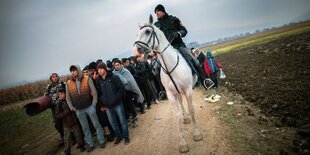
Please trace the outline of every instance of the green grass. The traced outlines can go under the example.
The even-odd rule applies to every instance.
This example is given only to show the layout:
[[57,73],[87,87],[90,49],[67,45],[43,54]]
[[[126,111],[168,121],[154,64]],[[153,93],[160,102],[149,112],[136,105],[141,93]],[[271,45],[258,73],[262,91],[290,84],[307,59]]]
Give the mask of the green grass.
[[0,112],[0,136],[1,140],[0,143],[1,149],[0,154],[15,154],[25,145],[37,138],[45,134],[48,134],[50,130],[54,128],[53,126],[51,113],[49,109],[35,116],[31,117],[26,115],[25,109],[13,109],[9,110]]
[[[233,51],[251,47],[255,45],[257,45],[280,39],[283,38],[293,35],[304,33],[310,31],[310,26],[306,26],[306,27],[296,29],[288,31],[270,35],[269,36],[265,36],[251,40],[231,45],[227,45],[229,46],[219,48],[212,51],[213,55],[217,55]],[[201,49],[204,51],[206,51],[209,49],[207,48],[209,47]]]
[[[253,140],[249,139],[248,135],[247,134],[242,127],[245,125],[239,120],[239,119],[237,115],[238,111],[234,106],[226,105],[224,105],[224,106],[220,108],[220,112],[222,115],[224,123],[228,126],[232,137],[230,137],[234,143],[234,144],[231,145],[236,145],[236,147],[240,147],[236,149],[240,149],[243,153],[243,151],[247,154],[254,154],[258,152],[260,152],[257,146]],[[240,116],[243,117],[245,116]]]

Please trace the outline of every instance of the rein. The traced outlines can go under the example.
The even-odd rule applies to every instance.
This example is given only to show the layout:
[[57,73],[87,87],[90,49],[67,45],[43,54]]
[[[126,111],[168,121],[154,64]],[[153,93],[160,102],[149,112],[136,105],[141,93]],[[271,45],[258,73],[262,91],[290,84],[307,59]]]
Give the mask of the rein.
[[[139,29],[141,30],[146,27],[148,27],[152,28],[152,31],[149,39],[147,43],[141,41],[137,41],[133,44],[135,45],[137,44],[143,51],[138,51],[141,55],[144,50],[145,51],[153,51],[161,56],[162,59],[164,64],[164,68],[158,60],[155,60],[160,66],[163,70],[163,72],[167,74],[173,83],[178,93],[180,94],[180,92],[176,84],[171,75],[171,74],[175,69],[178,66],[179,62],[179,54],[177,54],[177,62],[175,66],[173,67],[171,71],[168,71],[168,69],[163,56],[162,57],[163,52],[165,52],[171,44],[171,42],[176,38],[173,38],[165,48],[160,52],[153,50],[155,45],[155,37],[159,45],[159,40],[157,34],[155,32],[153,27],[149,25],[144,25],[146,26],[143,26]],[[153,42],[152,47],[151,49],[148,45],[150,42],[153,37]]]

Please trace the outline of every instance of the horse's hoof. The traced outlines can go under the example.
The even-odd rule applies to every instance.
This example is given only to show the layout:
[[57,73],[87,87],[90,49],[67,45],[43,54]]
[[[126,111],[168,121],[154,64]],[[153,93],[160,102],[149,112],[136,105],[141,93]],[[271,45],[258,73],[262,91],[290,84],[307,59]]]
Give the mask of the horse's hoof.
[[188,124],[191,123],[191,119],[188,117],[183,119],[184,124]]
[[183,144],[185,145],[180,145],[179,151],[182,153],[185,153],[189,151],[189,148],[187,144]]
[[201,133],[194,135],[194,141],[201,141],[203,138]]

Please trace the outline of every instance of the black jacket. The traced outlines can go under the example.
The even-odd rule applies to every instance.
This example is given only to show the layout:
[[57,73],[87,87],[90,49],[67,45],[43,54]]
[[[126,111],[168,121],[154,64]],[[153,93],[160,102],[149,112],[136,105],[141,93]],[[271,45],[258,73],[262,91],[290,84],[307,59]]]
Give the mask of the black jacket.
[[181,33],[181,36],[174,39],[171,43],[172,46],[176,48],[182,47],[186,46],[185,45],[182,39],[182,38],[180,37],[186,37],[187,32],[186,28],[182,25],[181,21],[176,17],[171,15],[166,14],[161,18],[159,18],[157,22],[154,23],[154,25],[160,29],[165,35],[169,42],[173,39],[170,35],[171,34],[174,32],[178,32]]
[[113,73],[109,70],[107,72],[106,79],[103,79],[101,75],[96,82],[96,83],[98,94],[98,96],[100,103],[104,104],[102,105],[108,108],[113,108],[121,104],[122,102],[122,98],[125,92],[124,86],[119,77]]
[[129,70],[129,71],[133,76],[134,78],[136,76],[137,72],[134,66],[130,64],[129,65],[128,67],[124,67]]
[[147,75],[147,69],[144,63],[142,62],[138,62],[133,66],[135,67],[137,74],[133,77],[135,78],[137,82],[145,82],[145,80],[146,80],[148,76]]

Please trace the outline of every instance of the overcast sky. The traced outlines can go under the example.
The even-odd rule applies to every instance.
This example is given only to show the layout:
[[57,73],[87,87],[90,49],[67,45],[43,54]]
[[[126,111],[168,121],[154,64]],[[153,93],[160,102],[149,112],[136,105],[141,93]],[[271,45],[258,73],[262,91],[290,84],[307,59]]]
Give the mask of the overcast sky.
[[202,43],[224,37],[247,32],[250,27],[261,25],[276,25],[296,18],[302,16],[309,15],[310,7],[310,0],[192,0],[103,0],[64,0],[0,0],[0,17],[1,21],[0,30],[1,37],[0,38],[0,66],[2,72],[0,76],[0,88],[8,84],[18,82],[24,80],[31,81],[39,79],[43,77],[48,77],[51,72],[69,73],[68,69],[71,64],[79,64],[82,68],[91,61],[95,61],[99,58],[105,60],[109,59],[131,49],[135,40],[138,30],[138,23],[147,23],[149,14],[155,16],[154,9],[157,4],[163,4],[169,14],[177,16],[182,22],[188,30],[188,34],[183,40],[188,43],[194,41]]

